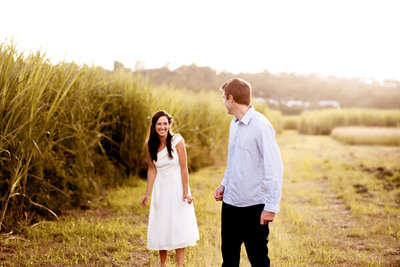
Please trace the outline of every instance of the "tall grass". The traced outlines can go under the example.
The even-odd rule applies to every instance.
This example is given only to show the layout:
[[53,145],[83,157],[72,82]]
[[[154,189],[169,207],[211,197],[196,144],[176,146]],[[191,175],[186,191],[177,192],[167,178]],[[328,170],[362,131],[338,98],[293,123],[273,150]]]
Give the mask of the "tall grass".
[[200,167],[212,164],[217,161],[222,159],[226,152],[227,148],[229,132],[229,125],[232,117],[227,115],[223,103],[220,103],[220,96],[212,92],[204,92],[196,93],[189,91],[165,87],[154,89],[152,95],[152,107],[153,111],[161,109],[166,111],[174,116],[173,131],[180,134],[184,137],[187,148],[189,170],[195,170]]
[[298,130],[300,125],[301,117],[298,115],[287,115],[283,116],[283,128],[286,130]]
[[[232,116],[228,116],[217,92],[213,93],[197,93],[165,87],[159,88],[152,88],[145,78],[121,70],[114,73],[98,67],[81,66],[63,62],[53,66],[41,53],[24,55],[17,52],[14,44],[0,44],[0,200],[1,204],[0,223],[0,231],[23,229],[24,225],[35,222],[44,216],[57,217],[62,210],[85,205],[87,199],[99,193],[103,188],[123,183],[135,174],[145,175],[146,169],[144,142],[147,137],[151,116],[156,110],[165,109],[175,117],[174,129],[183,135],[186,141],[189,159],[189,166],[191,170],[212,164],[224,158],[227,148],[229,125]],[[279,125],[280,114],[271,113],[271,120],[274,124]],[[270,112],[266,107],[262,105],[262,113]]]
[[283,131],[284,123],[283,117],[281,111],[270,109],[266,104],[258,102],[254,102],[252,103],[257,111],[265,115],[273,126],[276,133],[278,134],[282,132]]
[[341,126],[362,126],[385,127],[398,127],[400,124],[400,110],[387,110],[365,109],[345,109],[343,110],[329,110],[315,111],[307,113],[303,113],[301,116],[301,121],[299,127],[299,132],[307,134],[318,134],[329,135],[332,129]]
[[60,210],[78,205],[86,198],[97,193],[104,181],[112,184],[123,176],[118,164],[125,165],[127,170],[136,170],[143,164],[142,147],[137,144],[144,141],[144,134],[147,130],[147,116],[149,112],[149,93],[145,82],[122,72],[113,73],[99,68],[63,63],[53,66],[39,53],[27,55],[18,54],[14,45],[0,45],[0,172],[1,176],[0,191],[1,211],[0,224],[1,230],[17,229],[21,222],[34,222],[38,217],[48,214],[56,216]]
[[331,137],[347,144],[370,145],[385,145],[400,146],[400,128],[393,128],[371,127],[339,127],[332,130]]

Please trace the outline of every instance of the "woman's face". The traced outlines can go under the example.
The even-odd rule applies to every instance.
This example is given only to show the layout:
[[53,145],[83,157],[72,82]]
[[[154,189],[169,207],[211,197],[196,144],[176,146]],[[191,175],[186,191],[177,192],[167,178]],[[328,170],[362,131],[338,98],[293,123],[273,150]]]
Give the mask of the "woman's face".
[[167,117],[165,116],[161,116],[156,123],[155,128],[156,131],[159,136],[162,137],[167,136],[168,130],[170,125]]

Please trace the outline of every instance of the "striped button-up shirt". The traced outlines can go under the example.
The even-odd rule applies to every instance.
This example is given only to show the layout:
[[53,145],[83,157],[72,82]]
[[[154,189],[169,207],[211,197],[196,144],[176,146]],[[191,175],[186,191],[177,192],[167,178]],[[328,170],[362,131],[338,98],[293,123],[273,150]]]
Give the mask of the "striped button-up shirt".
[[252,105],[241,120],[233,119],[230,125],[230,131],[228,153],[228,163],[222,183],[225,188],[223,196],[223,201],[228,204],[239,207],[244,207],[259,204],[264,204],[264,210],[276,213],[280,210],[279,205],[281,197],[281,192],[283,176],[283,166],[273,127],[265,116],[257,112]]

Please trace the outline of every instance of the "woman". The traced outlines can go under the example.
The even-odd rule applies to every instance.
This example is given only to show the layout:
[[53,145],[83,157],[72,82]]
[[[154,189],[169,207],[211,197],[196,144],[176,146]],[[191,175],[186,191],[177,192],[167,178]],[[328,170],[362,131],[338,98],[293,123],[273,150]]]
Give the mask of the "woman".
[[151,123],[149,137],[146,143],[147,159],[148,163],[147,184],[146,192],[141,201],[141,205],[145,208],[150,197],[150,192],[152,191],[150,206],[147,239],[147,248],[153,250],[159,250],[161,263],[161,266],[166,266],[167,250],[176,249],[178,266],[183,266],[185,246],[194,246],[199,238],[199,234],[193,204],[194,199],[190,193],[186,151],[183,138],[178,134],[172,135],[170,128],[172,124],[172,117],[166,111],[158,111],[153,115]]

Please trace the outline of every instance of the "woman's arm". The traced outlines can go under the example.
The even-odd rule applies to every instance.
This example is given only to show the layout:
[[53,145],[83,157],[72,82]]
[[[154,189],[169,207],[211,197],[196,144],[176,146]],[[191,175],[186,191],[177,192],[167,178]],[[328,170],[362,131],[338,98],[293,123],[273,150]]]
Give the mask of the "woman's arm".
[[187,156],[184,142],[182,139],[176,146],[177,152],[179,157],[179,161],[181,170],[182,183],[183,187],[183,200],[187,199],[188,203],[189,204],[190,204],[194,201],[193,197],[189,195],[189,177],[187,163]]
[[146,140],[146,156],[148,164],[147,179],[147,185],[145,195],[142,197],[141,204],[144,208],[148,203],[148,201],[150,197],[150,193],[152,189],[153,185],[157,172],[156,168],[154,164],[151,159],[148,147],[148,143]]

